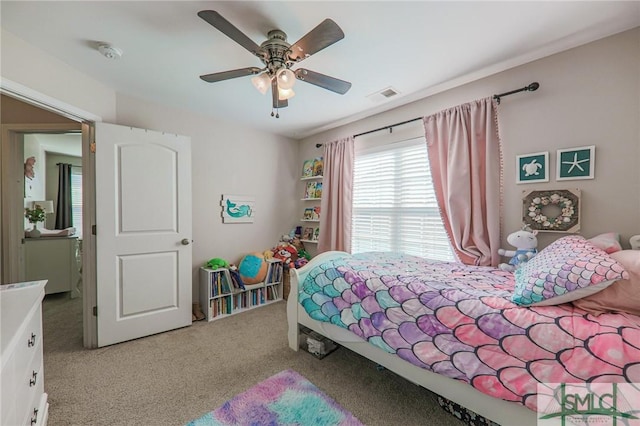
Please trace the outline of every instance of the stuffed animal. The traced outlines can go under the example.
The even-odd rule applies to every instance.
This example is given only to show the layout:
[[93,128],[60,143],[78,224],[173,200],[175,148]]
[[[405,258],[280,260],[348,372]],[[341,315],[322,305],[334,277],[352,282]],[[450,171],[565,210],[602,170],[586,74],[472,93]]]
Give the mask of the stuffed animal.
[[536,236],[538,231],[532,231],[526,226],[521,230],[510,234],[507,238],[508,243],[517,248],[513,250],[498,249],[498,254],[507,257],[511,257],[510,263],[502,263],[497,266],[502,270],[512,272],[534,257],[537,252],[537,246],[538,242]]
[[229,268],[229,263],[225,260],[221,258],[214,258],[210,260],[206,263],[205,267],[212,269],[227,268]]
[[264,258],[264,254],[256,252],[254,253],[250,253],[244,256],[240,262],[238,267],[238,271],[242,281],[245,284],[256,284],[262,282],[266,278],[268,264]]
[[294,245],[288,243],[280,242],[273,250],[273,257],[282,260],[283,264],[292,268],[294,267],[294,263],[298,257],[298,251]]

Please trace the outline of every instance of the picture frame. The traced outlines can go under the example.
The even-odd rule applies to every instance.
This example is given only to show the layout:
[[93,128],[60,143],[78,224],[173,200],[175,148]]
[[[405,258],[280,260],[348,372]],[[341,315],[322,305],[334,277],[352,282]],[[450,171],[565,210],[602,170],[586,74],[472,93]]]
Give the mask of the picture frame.
[[255,215],[255,200],[253,196],[235,195],[223,194],[220,203],[222,210],[222,223],[253,223]]
[[556,181],[572,180],[594,179],[595,163],[595,145],[586,146],[563,149],[558,149],[556,159]]
[[523,191],[523,223],[528,226],[533,230],[544,232],[558,232],[575,233],[580,230],[581,190],[577,189],[560,189]]
[[547,182],[549,181],[549,151],[539,152],[526,154],[516,155],[516,184],[530,183]]

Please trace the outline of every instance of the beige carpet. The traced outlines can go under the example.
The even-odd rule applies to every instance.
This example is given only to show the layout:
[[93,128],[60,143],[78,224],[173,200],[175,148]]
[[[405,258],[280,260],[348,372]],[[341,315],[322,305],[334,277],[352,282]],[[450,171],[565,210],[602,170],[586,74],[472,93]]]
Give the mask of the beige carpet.
[[280,371],[290,368],[300,373],[367,425],[462,425],[459,421],[442,410],[431,393],[386,370],[379,371],[375,364],[344,348],[340,348],[320,361],[305,351],[294,352],[287,347],[285,302],[280,302],[209,323],[201,321],[188,327],[100,349],[88,350],[82,348],[82,311],[80,298],[72,300],[65,294],[47,296],[43,305],[44,325],[45,391],[49,394],[50,410],[49,425],[181,425],[214,409],[230,398]]

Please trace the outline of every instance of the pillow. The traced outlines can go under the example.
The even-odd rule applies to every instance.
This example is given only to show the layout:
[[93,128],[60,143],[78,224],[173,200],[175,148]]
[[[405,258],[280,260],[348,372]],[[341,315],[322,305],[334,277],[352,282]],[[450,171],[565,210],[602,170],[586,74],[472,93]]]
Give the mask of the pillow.
[[553,305],[569,302],[595,293],[607,287],[617,280],[630,278],[623,266],[602,250],[580,235],[563,237],[550,244],[515,272],[515,289],[511,299],[514,303],[527,306],[532,305],[540,306]]
[[622,247],[620,243],[620,236],[618,233],[610,232],[601,234],[589,239],[592,243],[609,254],[622,250]]
[[640,316],[640,282],[635,282],[632,280],[623,280],[616,281],[611,285],[603,290],[590,296],[575,300],[571,303],[575,306],[595,316],[609,312],[621,312],[630,314]]
[[605,289],[593,295],[571,302],[577,307],[597,316],[602,313],[609,312],[624,312],[635,315],[640,316],[640,250],[622,250],[611,255],[612,258],[621,264],[629,275],[629,279],[625,279],[617,281]]

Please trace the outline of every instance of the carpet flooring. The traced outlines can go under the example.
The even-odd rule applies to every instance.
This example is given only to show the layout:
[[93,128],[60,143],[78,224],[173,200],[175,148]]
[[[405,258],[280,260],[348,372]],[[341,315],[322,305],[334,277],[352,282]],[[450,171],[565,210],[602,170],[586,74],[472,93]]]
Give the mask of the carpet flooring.
[[278,302],[212,322],[198,321],[191,326],[107,347],[89,350],[82,347],[82,301],[61,294],[46,296],[43,305],[45,390],[49,396],[49,426],[82,425],[183,425],[202,416],[258,383],[284,370],[290,369],[299,373],[368,426],[405,425],[460,426],[461,422],[440,408],[434,394],[384,369],[378,369],[376,364],[342,347],[321,360],[306,352],[289,350],[287,339],[286,303]]

